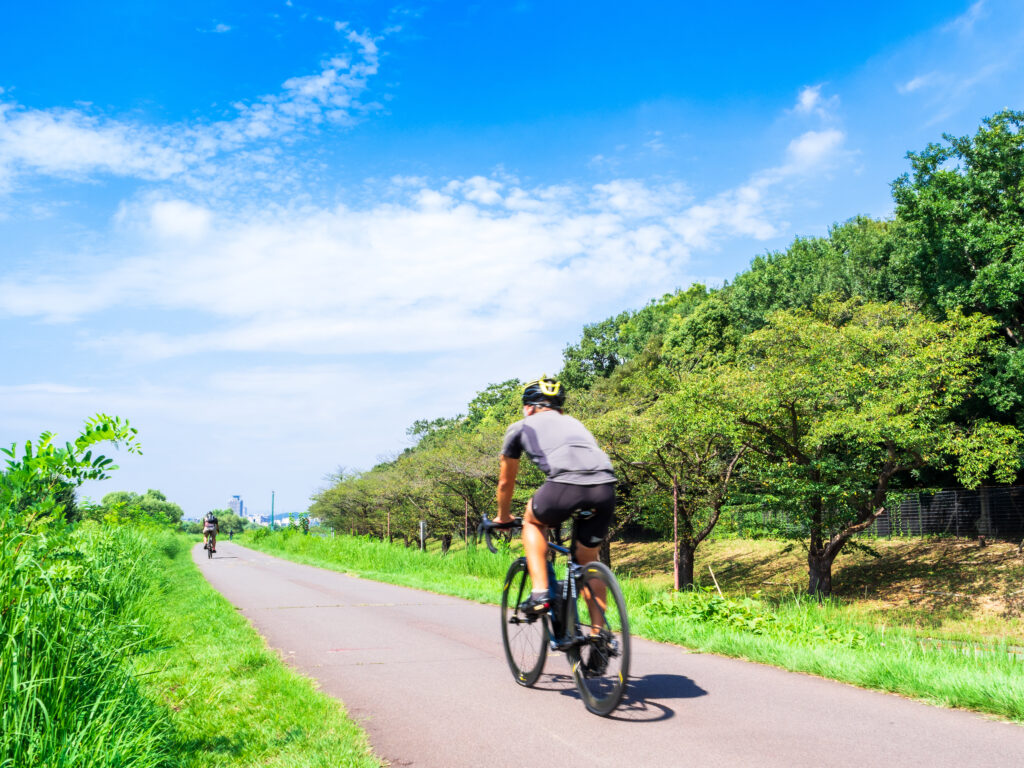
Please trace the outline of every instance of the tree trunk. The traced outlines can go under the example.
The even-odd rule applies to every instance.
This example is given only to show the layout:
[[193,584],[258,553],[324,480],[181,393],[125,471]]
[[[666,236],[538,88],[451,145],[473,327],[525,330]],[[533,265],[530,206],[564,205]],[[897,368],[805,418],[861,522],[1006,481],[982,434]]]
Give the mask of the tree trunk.
[[819,598],[831,596],[832,565],[835,557],[835,553],[810,551],[808,555],[809,582],[808,593]]
[[[678,591],[682,588],[681,584],[680,561],[680,552],[678,530],[678,518],[679,486],[677,478],[673,476],[673,568],[673,579],[674,589]],[[691,570],[691,585],[692,583],[692,568]]]
[[601,545],[599,553],[599,561],[611,568],[610,547],[610,543],[609,538],[606,538]]
[[695,552],[696,547],[689,544],[688,542],[680,540],[677,544],[675,558],[678,565],[676,586],[676,590],[692,588],[694,584],[694,574]]
[[469,541],[469,503],[468,499],[465,500],[464,523],[464,540],[467,545]]
[[443,556],[447,554],[450,548],[452,541],[452,534],[448,533],[442,535],[441,540],[442,545],[441,550],[441,555]]

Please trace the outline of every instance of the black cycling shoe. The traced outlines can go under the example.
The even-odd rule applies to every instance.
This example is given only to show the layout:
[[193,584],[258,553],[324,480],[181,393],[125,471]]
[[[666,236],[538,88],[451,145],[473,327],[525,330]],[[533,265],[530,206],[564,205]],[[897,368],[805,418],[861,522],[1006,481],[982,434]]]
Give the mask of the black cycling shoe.
[[606,672],[608,665],[608,657],[606,652],[594,647],[591,647],[586,661],[582,666],[584,677],[590,678],[602,676]]
[[551,600],[548,596],[538,597],[531,595],[528,599],[519,604],[519,611],[527,615],[534,616],[538,616],[542,615],[550,609],[551,605]]

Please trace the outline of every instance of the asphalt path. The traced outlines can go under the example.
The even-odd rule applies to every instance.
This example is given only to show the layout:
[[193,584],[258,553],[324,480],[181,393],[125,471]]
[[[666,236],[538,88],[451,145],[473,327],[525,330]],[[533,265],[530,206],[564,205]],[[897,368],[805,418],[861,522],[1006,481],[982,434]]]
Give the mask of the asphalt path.
[[621,707],[608,719],[589,714],[579,700],[564,655],[549,655],[544,674],[532,690],[516,685],[504,659],[497,607],[376,582],[279,559],[224,541],[211,561],[198,545],[192,555],[206,577],[291,664],[345,704],[349,713],[367,732],[376,754],[393,766],[433,767],[551,765],[563,767],[648,766],[868,767],[873,766],[984,768],[1024,765],[1024,728],[969,713],[939,708],[806,675],[633,638],[630,686]]

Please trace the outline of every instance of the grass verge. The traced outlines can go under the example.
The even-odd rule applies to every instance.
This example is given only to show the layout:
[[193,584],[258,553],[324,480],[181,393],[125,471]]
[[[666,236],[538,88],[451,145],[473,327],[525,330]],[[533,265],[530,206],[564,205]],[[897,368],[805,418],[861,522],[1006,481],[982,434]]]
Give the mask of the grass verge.
[[144,612],[144,622],[158,633],[150,652],[137,658],[136,667],[146,693],[166,706],[175,727],[177,766],[192,768],[263,766],[278,768],[323,768],[380,766],[372,756],[365,734],[347,718],[339,702],[316,690],[313,683],[286,667],[234,607],[205,581],[188,552],[193,541],[182,536],[165,535],[157,549],[162,561],[159,589]]
[[[864,621],[862,616],[838,599],[820,604],[793,593],[781,598],[719,596],[706,590],[672,595],[659,579],[621,577],[634,633],[651,639],[768,664],[911,697],[939,705],[969,709],[1024,722],[1024,661],[1013,644],[996,638],[984,644],[927,643],[913,630]],[[240,543],[299,562],[351,573],[372,579],[444,593],[488,603],[497,602],[504,573],[515,552],[510,550],[495,557],[482,548],[454,549],[445,556],[351,536],[322,537],[285,532],[259,537],[247,534]]]

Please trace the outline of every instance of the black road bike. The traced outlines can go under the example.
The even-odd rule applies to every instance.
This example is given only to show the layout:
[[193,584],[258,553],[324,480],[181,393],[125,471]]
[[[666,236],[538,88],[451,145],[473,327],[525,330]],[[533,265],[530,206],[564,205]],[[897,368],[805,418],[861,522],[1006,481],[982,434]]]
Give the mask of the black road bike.
[[204,544],[204,548],[208,554],[208,559],[212,559],[214,552],[214,542],[212,538],[208,538],[206,543]]
[[[625,602],[620,586],[610,569],[599,561],[580,565],[574,556],[578,519],[592,513],[585,511],[573,515],[569,548],[564,547],[559,529],[553,529],[553,541],[548,542],[548,584],[555,586],[551,609],[543,615],[529,614],[520,610],[521,603],[529,598],[532,588],[525,557],[520,557],[511,564],[504,581],[501,603],[501,629],[506,658],[516,683],[531,688],[542,674],[548,650],[566,653],[577,689],[587,709],[594,714],[608,716],[620,702],[628,682],[630,653],[630,633]],[[493,538],[508,540],[523,525],[520,519],[499,525],[485,520],[480,527],[489,549],[496,553]],[[553,562],[560,554],[567,558],[566,579],[556,580]]]

